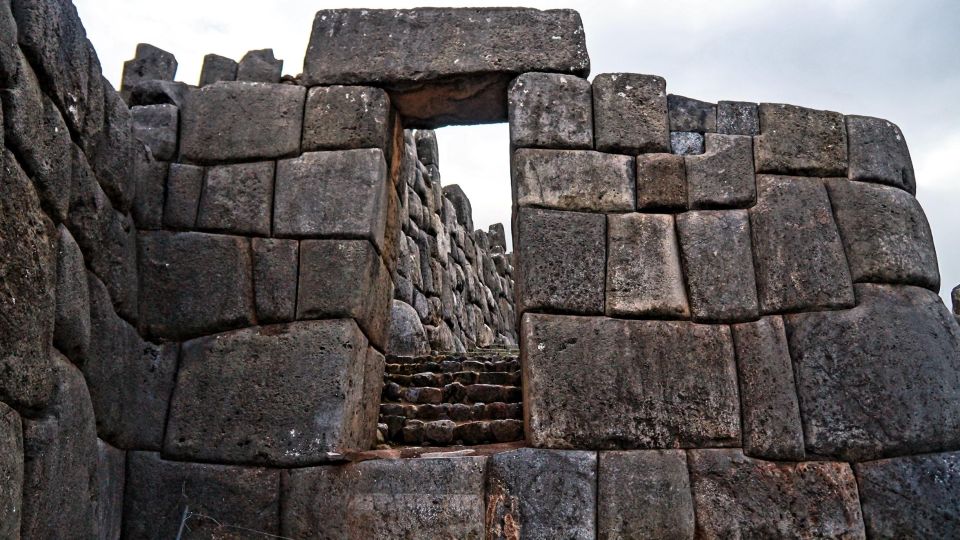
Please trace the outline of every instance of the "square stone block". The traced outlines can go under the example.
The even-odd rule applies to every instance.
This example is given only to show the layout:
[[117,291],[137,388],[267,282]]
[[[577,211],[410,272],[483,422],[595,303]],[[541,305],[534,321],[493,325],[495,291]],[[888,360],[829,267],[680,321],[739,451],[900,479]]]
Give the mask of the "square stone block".
[[393,296],[391,276],[372,244],[365,240],[305,240],[300,242],[299,285],[297,291],[297,319],[353,317],[372,343],[383,351],[386,345],[388,334],[390,302]]
[[250,50],[243,56],[238,65],[236,80],[266,83],[279,83],[281,78],[283,65],[283,61],[275,58],[274,53],[272,49]]
[[156,104],[158,105],[135,106],[129,110],[133,121],[133,136],[147,147],[158,161],[172,161],[176,159],[179,122],[179,110],[175,105],[167,104]]
[[196,224],[201,194],[205,173],[205,168],[186,164],[172,163],[170,167],[167,182],[167,190],[163,221],[165,227],[177,229],[192,229]]
[[302,466],[340,459],[344,451],[368,449],[373,440],[362,440],[368,431],[365,405],[371,400],[378,400],[379,393],[367,395],[365,382],[368,341],[350,318],[250,328],[184,342],[176,387],[172,398],[163,454],[177,459],[282,466]]
[[760,129],[758,108],[756,103],[731,101],[719,101],[717,111],[717,132],[722,134],[755,136],[760,134]]
[[356,150],[332,151],[306,153],[298,158],[278,161],[274,207],[274,233],[278,236],[303,237],[329,237],[333,236],[369,239],[381,251],[384,246],[389,186],[385,161],[379,148]]
[[686,156],[685,160],[690,209],[746,208],[752,206],[756,199],[756,185],[754,171],[752,141],[751,137],[707,133],[706,138],[706,150],[703,154]]
[[[484,538],[484,483],[487,458],[478,456],[443,458],[379,459],[345,465],[295,469],[287,472],[284,484],[282,512],[283,535],[293,538],[450,538],[480,540]],[[335,499],[338,504],[328,504]]]
[[209,54],[204,57],[198,86],[202,87],[220,81],[235,81],[237,77],[238,63],[230,58],[214,54]]
[[656,76],[622,73],[598,74],[593,81],[593,99],[595,148],[600,151],[635,155],[641,153],[670,152],[670,137],[665,79]]
[[836,221],[845,249],[852,278],[855,282],[876,282],[915,285],[939,291],[940,277],[932,233],[920,203],[907,192],[896,188],[838,179],[828,179],[826,183],[833,207]]
[[792,354],[807,452],[854,461],[945,450],[960,447],[960,329],[935,292],[916,287],[858,284],[856,288],[858,306],[850,310],[786,315],[787,333]]
[[829,198],[821,179],[761,175],[757,177],[758,202],[750,211],[751,230],[759,300],[762,313],[769,313],[851,307],[854,303],[851,277],[843,247],[834,219]]
[[717,105],[683,96],[671,94],[667,96],[669,116],[670,131],[695,132],[703,133],[717,131]]
[[254,238],[252,240],[254,283],[257,317],[259,322],[287,322],[295,319],[297,295],[299,263],[299,242],[294,240]]
[[516,269],[517,305],[518,314],[530,310],[558,310],[577,313],[602,313],[604,309],[606,250],[606,219],[604,215],[521,208],[517,213]]
[[302,148],[304,152],[323,150],[378,148],[386,154],[391,148],[394,121],[390,100],[386,92],[379,88],[359,86],[328,86],[311,88],[306,103]]
[[812,176],[847,176],[847,138],[844,117],[840,113],[810,109],[791,105],[762,103],[759,107],[761,134],[755,138],[754,145],[756,172],[761,173]]
[[650,321],[552,315],[525,314],[522,321],[521,340],[527,441],[536,447],[608,449],[740,446],[740,412],[733,342],[727,326],[702,325],[679,321]]
[[676,220],[690,301],[690,307],[694,320],[706,322],[732,322],[756,319],[759,314],[753,259],[751,247],[749,217],[747,210],[730,210],[726,211],[694,211],[678,214]]
[[862,116],[846,116],[846,125],[849,142],[849,171],[848,176],[850,180],[879,183],[900,188],[912,194],[916,194],[916,180],[911,157],[904,136],[898,126],[886,120]]
[[653,211],[661,210],[672,211],[685,210],[687,206],[687,189],[685,164],[682,156],[665,154],[645,154],[637,156],[636,167],[636,201],[637,209]]
[[564,210],[606,212],[633,211],[635,206],[635,159],[629,156],[588,151],[521,149],[514,152],[513,167],[513,179],[516,191],[516,203],[520,206],[531,206]]
[[512,82],[508,91],[508,102],[511,145],[516,148],[591,149],[593,145],[593,120],[592,87],[588,80],[571,75],[544,73],[524,73]]
[[606,314],[612,316],[619,315],[674,318],[682,318],[690,316],[673,215],[631,213],[633,214],[613,214],[608,217],[606,303]]
[[206,173],[199,204],[196,227],[209,231],[269,236],[271,227],[271,204],[273,197],[275,163],[271,161],[266,162],[237,164],[209,167]]
[[181,115],[181,134],[180,149],[181,155],[187,162],[207,164],[244,160],[263,160],[293,156],[299,153],[306,89],[300,86],[249,82],[219,82],[189,91]]

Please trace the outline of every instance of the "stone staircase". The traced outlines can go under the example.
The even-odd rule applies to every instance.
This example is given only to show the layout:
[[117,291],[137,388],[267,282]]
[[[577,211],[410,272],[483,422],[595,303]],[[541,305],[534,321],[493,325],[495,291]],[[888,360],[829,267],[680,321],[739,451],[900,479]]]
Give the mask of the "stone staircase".
[[470,352],[419,357],[387,357],[379,420],[379,440],[383,446],[439,446],[476,445],[517,441],[524,438],[520,364],[517,350],[484,349]]

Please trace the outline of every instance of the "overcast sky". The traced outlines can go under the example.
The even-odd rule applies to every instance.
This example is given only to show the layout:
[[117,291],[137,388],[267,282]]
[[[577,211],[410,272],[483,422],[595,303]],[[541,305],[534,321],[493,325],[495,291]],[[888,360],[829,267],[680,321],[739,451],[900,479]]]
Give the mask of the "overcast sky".
[[[787,103],[888,119],[900,125],[910,146],[918,180],[918,195],[931,223],[939,256],[944,298],[960,279],[960,0],[715,0],[585,1],[573,0],[560,4],[539,1],[523,2],[532,8],[577,8],[584,21],[593,74],[624,71],[665,76],[669,92],[710,101],[725,99]],[[203,56],[212,52],[238,59],[249,49],[272,48],[285,62],[284,73],[300,73],[314,13],[317,9],[339,7],[402,8],[426,5],[494,6],[505,2],[405,1],[215,0],[74,0],[109,79],[118,86],[123,61],[132,57],[137,42],[148,42],[176,54],[179,62],[178,80],[196,84]],[[475,224],[480,228],[499,221],[509,227],[510,207],[507,127],[503,125],[441,129],[439,133],[442,183],[459,183],[473,202]]]

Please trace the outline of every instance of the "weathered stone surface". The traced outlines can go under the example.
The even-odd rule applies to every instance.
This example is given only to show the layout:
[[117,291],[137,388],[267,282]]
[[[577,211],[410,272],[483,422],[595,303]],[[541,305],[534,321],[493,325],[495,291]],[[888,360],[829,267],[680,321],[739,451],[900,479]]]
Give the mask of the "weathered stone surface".
[[695,519],[685,452],[681,450],[649,450],[645,451],[612,451],[599,453],[597,518],[598,522],[597,539],[602,540],[632,538],[693,539],[695,530]]
[[129,106],[172,105],[181,110],[185,102],[187,94],[191,87],[183,82],[155,80],[148,80],[137,83],[130,91]]
[[911,157],[904,136],[898,126],[886,120],[862,116],[845,116],[849,146],[849,168],[848,177],[852,180],[885,184],[900,188],[912,194],[916,194],[916,181]]
[[508,102],[511,146],[518,148],[589,149],[593,148],[593,112],[591,83],[587,80],[571,75],[545,73],[526,73],[513,80],[508,91]]
[[125,451],[116,449],[98,438],[97,443],[97,466],[95,516],[98,534],[97,538],[108,540],[117,540],[121,537],[124,497],[125,465]]
[[606,300],[606,314],[612,316],[618,315],[675,318],[686,317],[690,314],[673,217],[669,215],[632,213],[628,214],[613,214],[608,217]]
[[58,238],[58,249],[56,273],[56,315],[53,339],[53,344],[69,358],[76,359],[83,355],[90,343],[90,301],[83,256],[77,244],[64,225],[60,225],[57,230]]
[[18,33],[17,24],[14,18],[9,1],[5,1],[0,4],[0,89],[5,89],[13,85],[19,75],[19,65],[18,58],[21,54],[18,45]]
[[706,152],[700,155],[685,157],[685,161],[690,208],[695,209],[724,208],[742,208],[752,206],[756,199],[756,184],[754,174],[752,142],[751,137],[707,133],[706,138]]
[[757,173],[791,174],[809,176],[847,176],[847,138],[843,114],[811,109],[791,105],[760,103],[759,108],[761,134],[754,139],[755,164]]
[[856,464],[854,468],[858,482],[862,509],[867,534],[871,538],[947,538],[956,534],[957,524],[960,519],[960,500],[956,497],[960,489],[960,452],[888,459]]
[[444,199],[450,201],[456,213],[456,219],[458,223],[468,231],[473,231],[474,225],[472,217],[472,207],[468,198],[459,185],[455,184],[443,186],[443,193]]
[[671,154],[644,154],[636,157],[636,201],[637,209],[650,211],[665,210],[685,210],[687,206],[687,190],[685,164],[683,157]]
[[20,533],[22,538],[97,538],[94,502],[96,494],[97,443],[93,412],[83,375],[62,356],[54,351],[52,377],[57,382],[54,397],[38,419],[23,419],[24,465],[23,501]]
[[635,159],[629,156],[578,150],[551,150],[521,149],[514,152],[513,167],[513,179],[516,191],[516,205],[570,210],[605,212],[633,211],[635,206]]
[[180,152],[185,160],[198,163],[213,163],[226,161],[267,159],[288,157],[299,153],[306,89],[300,86],[245,82],[219,82],[190,91],[181,114],[181,129]]
[[671,150],[665,79],[656,76],[621,73],[597,75],[593,81],[593,98],[595,145],[597,151],[630,154],[667,152]]
[[419,129],[415,133],[415,140],[416,156],[419,161],[425,165],[433,165],[439,167],[439,150],[435,130]]
[[390,318],[390,301],[393,296],[392,283],[389,272],[372,244],[366,240],[305,240],[300,243],[299,285],[297,291],[297,319],[353,317],[372,344],[383,351],[387,344]]
[[138,230],[154,230],[162,228],[165,196],[165,187],[169,173],[170,164],[155,159],[147,148],[141,147],[134,152],[134,161],[133,176],[135,180],[135,198],[133,202],[132,215],[135,224]]
[[717,111],[717,132],[722,134],[755,136],[760,134],[760,126],[758,108],[756,103],[731,101],[719,101]]
[[291,321],[295,319],[296,310],[299,258],[299,243],[295,240],[252,238],[251,243],[253,254],[253,271],[257,318],[260,323]]
[[438,127],[443,125],[486,123],[507,120],[506,92],[509,82],[519,74],[529,72],[559,72],[584,77],[589,73],[589,62],[580,15],[572,10],[539,10],[521,8],[481,9],[420,8],[411,10],[322,10],[317,13],[304,64],[304,81],[309,86],[336,84],[373,84],[387,89],[409,127]]
[[671,94],[667,96],[669,116],[669,130],[680,132],[697,132],[701,133],[717,131],[717,105],[683,96]]
[[495,251],[499,249],[502,253],[507,253],[507,244],[504,226],[500,223],[489,225],[488,230],[488,237],[491,251]]
[[21,419],[18,413],[0,401],[0,537],[13,539],[19,538],[21,521],[22,507],[24,449]]
[[102,438],[118,448],[159,450],[162,441],[167,410],[176,375],[178,347],[176,343],[157,345],[143,341],[132,326],[118,317],[114,312],[103,284],[93,275],[89,273],[90,311],[92,326],[90,347],[79,363],[89,387],[90,398],[96,415],[97,433]]
[[751,229],[759,299],[762,313],[766,313],[848,307],[854,305],[852,282],[842,244],[834,221],[827,191],[819,179],[761,175],[757,177],[758,202],[750,211]]
[[802,460],[804,456],[804,442],[792,363],[783,321],[780,316],[762,318],[755,322],[732,325],[736,353],[742,415],[743,445],[744,453],[753,457],[778,460]]
[[313,87],[308,94],[304,118],[302,151],[370,148],[380,148],[385,154],[390,147],[393,128],[393,119],[390,100],[386,92],[379,88],[356,86]]
[[786,319],[808,452],[851,460],[862,460],[956,448],[960,440],[960,330],[937,295],[929,290],[914,287],[861,284],[855,286],[859,305],[851,310],[790,315]]
[[613,449],[736,446],[740,443],[739,406],[733,344],[728,327],[702,325],[676,321],[650,321],[530,314],[525,314],[521,328],[527,441],[537,447]]
[[952,290],[952,295],[951,295],[953,307],[953,312],[956,316],[960,317],[960,284]]
[[487,539],[535,538],[593,539],[596,533],[597,481],[597,457],[596,452],[548,450],[525,448],[493,455],[488,460],[486,515]]
[[522,208],[517,213],[516,280],[518,314],[530,310],[559,310],[578,313],[602,313],[604,308],[606,233],[606,220],[603,215]]
[[237,79],[238,67],[238,63],[230,58],[215,54],[209,54],[204,56],[199,82],[198,86],[203,87],[221,81],[234,81]]
[[236,81],[242,81],[268,83],[279,83],[282,73],[283,61],[275,58],[273,49],[261,49],[247,52],[239,62],[236,74]]
[[193,228],[196,224],[200,198],[204,180],[205,168],[184,164],[174,163],[170,165],[167,181],[167,189],[163,220],[165,226],[170,228],[181,229]]
[[274,207],[274,233],[279,236],[343,236],[369,239],[380,250],[384,248],[389,186],[383,154],[378,148],[357,150],[331,151],[306,153],[298,158],[278,161]]
[[[424,538],[481,540],[484,536],[484,481],[487,457],[465,457],[397,459],[384,459],[360,462],[343,466],[294,469],[287,473],[283,495],[282,514],[283,535],[293,538]],[[335,499],[338,504],[328,504]]]
[[124,63],[121,87],[121,92],[127,91],[141,81],[146,80],[163,80],[172,81],[175,77],[178,64],[174,55],[168,52],[146,43],[137,44],[135,58]]
[[750,236],[749,214],[745,209],[724,211],[692,211],[677,215],[676,221],[690,302],[690,310],[695,320],[706,322],[733,322],[754,319],[759,315],[759,309]]
[[376,418],[367,419],[365,405],[380,394],[365,395],[367,340],[354,322],[346,318],[250,328],[189,341],[183,344],[179,373],[171,404],[163,454],[179,459],[225,463],[251,463],[278,466],[302,466],[339,458],[345,450],[368,449],[373,441],[366,438],[376,426]]
[[249,241],[244,238],[198,233],[140,232],[138,245],[139,254],[141,309],[141,330],[148,336],[181,339],[249,325],[254,321],[254,306],[251,262]]
[[207,169],[199,205],[196,227],[210,231],[269,236],[271,228],[271,206],[273,195],[275,165],[273,161],[216,166]]
[[133,136],[148,148],[156,159],[164,161],[172,161],[176,158],[179,120],[179,111],[176,106],[168,104],[161,104],[157,105],[135,106],[130,109],[133,122]]
[[135,185],[133,176],[134,152],[136,141],[133,135],[133,123],[128,106],[104,78],[104,116],[103,129],[93,136],[81,141],[81,145],[91,168],[95,172],[97,180],[117,210],[127,212],[131,205],[135,192]]
[[390,337],[385,350],[391,355],[415,357],[430,354],[430,345],[420,319],[416,310],[408,304],[399,300],[393,300],[391,306]]
[[878,282],[916,285],[939,291],[940,277],[931,230],[920,203],[912,196],[900,189],[838,179],[828,179],[826,183],[833,206],[836,222],[844,245],[852,279],[856,282]]
[[49,400],[54,390],[50,362],[50,343],[55,327],[55,296],[57,259],[56,230],[51,222],[42,211],[36,193],[11,152],[4,150],[0,188],[0,266],[0,312],[4,313],[0,321],[0,401],[22,408],[39,408]]
[[184,538],[223,538],[250,537],[279,534],[279,498],[280,470],[197,463],[187,463],[162,460],[159,454],[147,452],[129,452],[127,458],[127,474],[123,521],[125,538],[148,539],[176,538],[183,520],[188,514]]
[[740,450],[696,450],[687,452],[697,518],[697,538],[865,538],[855,479],[848,463],[812,462],[792,464],[763,461],[745,457]]
[[678,155],[698,155],[705,153],[705,143],[704,134],[697,132],[670,132],[670,145],[672,153]]

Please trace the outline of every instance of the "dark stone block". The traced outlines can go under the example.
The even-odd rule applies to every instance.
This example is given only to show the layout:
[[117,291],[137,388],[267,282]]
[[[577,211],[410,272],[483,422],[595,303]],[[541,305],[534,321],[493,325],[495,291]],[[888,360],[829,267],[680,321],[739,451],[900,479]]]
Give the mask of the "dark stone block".
[[262,323],[291,321],[295,319],[299,258],[299,243],[295,240],[252,238],[251,243],[253,254],[253,269],[257,316],[258,321]]
[[514,152],[513,167],[513,180],[516,191],[516,205],[580,211],[611,212],[633,211],[635,207],[635,160],[629,156],[578,150],[553,150],[521,149]]
[[687,206],[687,189],[685,163],[683,157],[671,154],[645,154],[636,157],[636,201],[637,209],[643,211],[655,211],[659,210],[670,211],[686,210]]
[[105,540],[117,540],[121,539],[124,496],[125,468],[125,452],[111,446],[98,438],[97,443],[98,456],[97,463],[95,516],[98,534],[97,538]]
[[379,88],[356,86],[313,87],[308,94],[304,118],[302,151],[377,148],[388,154],[392,144],[393,126],[394,121],[389,97],[385,91]]
[[706,152],[700,155],[685,157],[689,203],[691,209],[731,208],[745,208],[753,205],[756,199],[756,183],[754,173],[752,142],[750,137],[742,136],[722,135],[710,133],[706,135]]
[[761,103],[759,107],[761,134],[754,139],[755,164],[757,173],[765,173],[812,176],[847,176],[847,137],[843,114],[789,105]]
[[221,81],[234,81],[237,79],[238,67],[238,63],[230,58],[214,54],[209,54],[204,57],[198,86],[203,87]]
[[656,76],[621,73],[596,75],[593,82],[593,99],[595,146],[598,151],[629,154],[667,152],[671,149],[665,79]]
[[474,226],[472,215],[472,206],[469,199],[458,184],[454,184],[443,186],[443,197],[451,203],[456,213],[456,221],[467,231],[474,231]]
[[690,313],[680,260],[680,256],[673,215],[631,213],[627,214],[613,214],[608,217],[606,303],[606,314],[612,316],[616,315],[674,318],[688,317]]
[[435,130],[419,129],[415,133],[415,144],[417,157],[420,162],[426,166],[433,165],[439,167],[439,151]]
[[205,173],[205,168],[184,164],[174,163],[170,165],[163,219],[164,226],[177,229],[192,229],[196,224],[201,194]]
[[516,247],[517,264],[516,281],[518,314],[530,310],[559,310],[578,313],[602,313],[604,308],[606,249],[606,220],[604,215],[522,208],[517,211],[517,240]]
[[693,539],[696,526],[685,452],[681,450],[650,450],[646,451],[612,451],[599,453],[597,518],[598,522],[597,539],[602,540],[630,538]]
[[180,149],[182,157],[189,162],[204,163],[245,160],[262,160],[293,156],[299,153],[306,88],[298,86],[245,82],[220,82],[190,91],[181,114],[181,134]]
[[251,262],[249,242],[246,238],[194,233],[141,232],[139,238],[139,255],[141,307],[141,330],[148,336],[176,339],[182,339],[250,325],[255,320]]
[[133,136],[147,147],[155,158],[162,161],[172,161],[176,159],[179,122],[179,111],[176,106],[167,104],[159,105],[135,106],[130,109],[133,125]]
[[670,146],[672,154],[686,156],[703,154],[705,151],[705,141],[704,134],[697,132],[670,132]]
[[738,446],[740,442],[740,416],[733,343],[728,327],[676,321],[650,321],[530,314],[523,317],[521,332],[521,346],[524,375],[527,441],[537,447],[612,449]]
[[135,185],[133,175],[134,153],[136,141],[133,135],[133,123],[128,106],[104,79],[105,88],[104,93],[104,120],[103,129],[95,135],[81,141],[83,150],[101,186],[117,210],[125,213],[130,209],[135,192]]
[[391,309],[390,334],[386,349],[389,354],[414,357],[429,354],[430,346],[419,316],[416,310],[408,304],[399,300],[392,300]]
[[597,481],[597,456],[595,452],[546,450],[524,448],[496,454],[488,458],[488,468],[486,494],[486,526],[488,539],[502,539],[521,538],[542,538],[594,539],[596,532]]
[[137,83],[130,91],[129,106],[172,105],[179,109],[183,108],[188,93],[191,87],[184,83],[180,82],[156,80],[148,80]]
[[733,325],[732,329],[737,356],[737,364],[743,423],[743,443],[744,453],[753,457],[778,460],[802,460],[804,456],[804,442],[792,363],[783,321],[780,316],[762,318],[755,322]]
[[911,157],[904,137],[898,126],[886,120],[862,116],[846,116],[847,135],[849,140],[849,171],[848,176],[850,180],[879,183],[900,188],[912,194],[916,194],[916,181]]
[[13,539],[20,537],[24,472],[24,453],[23,436],[20,416],[11,408],[0,402],[0,537]]
[[960,443],[960,330],[936,293],[922,288],[864,284],[855,286],[859,305],[851,310],[788,315],[786,320],[808,452],[855,461],[957,448]]
[[171,164],[155,160],[147,148],[138,148],[134,154],[134,161],[135,196],[132,209],[132,216],[138,230],[154,230],[162,228],[165,193],[165,188]]
[[53,342],[54,346],[69,358],[75,361],[85,353],[90,343],[91,322],[90,317],[90,300],[83,257],[78,245],[65,227],[61,224],[58,228],[58,252],[56,273],[57,277],[56,292],[56,315]]
[[269,236],[271,228],[271,206],[273,195],[275,164],[270,161],[266,162],[249,163],[217,166],[207,168],[198,209],[196,228],[205,230],[230,233]]
[[282,75],[283,61],[275,58],[273,49],[251,50],[245,54],[239,63],[236,74],[236,81],[242,81],[268,83],[279,83]]
[[279,519],[280,510],[279,503],[280,471],[271,469],[169,461],[161,459],[159,454],[146,452],[129,452],[127,458],[127,475],[125,491],[123,524],[125,538],[150,539],[176,538],[185,516],[188,538],[235,538],[239,536],[272,536],[280,534]]
[[760,134],[760,126],[758,108],[756,103],[731,101],[719,101],[717,111],[717,132],[722,134],[755,136]]
[[855,479],[849,464],[832,462],[810,462],[794,464],[763,461],[745,457],[740,450],[698,450],[687,452],[697,519],[697,538],[865,538]]
[[827,191],[819,179],[776,176],[757,176],[758,202],[750,211],[751,228],[759,298],[762,313],[769,313],[850,307],[854,305],[852,282],[840,237],[835,224]]
[[301,466],[341,459],[344,451],[369,449],[376,427],[376,417],[368,418],[367,403],[377,400],[379,389],[365,383],[367,374],[382,381],[382,360],[379,374],[368,374],[367,339],[352,320],[342,319],[291,323],[287,325],[255,327],[183,342],[179,374],[171,403],[163,455],[179,459],[278,466]]
[[18,44],[18,33],[17,24],[12,13],[10,1],[0,2],[0,91],[16,84],[16,81],[20,74],[19,58],[21,54]]
[[481,9],[420,8],[411,10],[322,10],[317,13],[304,65],[304,81],[309,86],[336,84],[366,84],[386,88],[409,127],[439,127],[444,125],[488,123],[507,120],[506,92],[509,82],[519,74],[530,72],[556,72],[585,77],[589,74],[589,63],[580,15],[571,10],[539,10],[519,8]]
[[690,302],[690,307],[694,320],[706,322],[733,322],[754,319],[759,316],[759,309],[750,236],[749,216],[747,210],[730,210],[726,211],[693,211],[679,214],[676,219]]
[[172,81],[176,74],[178,64],[174,55],[147,43],[139,43],[136,48],[135,58],[124,63],[121,87],[121,91],[127,91],[141,81],[146,80],[161,80]]
[[589,149],[593,148],[593,114],[591,85],[589,81],[570,75],[543,73],[525,73],[512,82],[508,91],[508,101],[511,145],[516,148]]
[[669,115],[669,127],[670,131],[687,132],[697,132],[701,133],[717,131],[717,105],[683,96],[671,94],[667,96]]
[[871,538],[949,538],[957,533],[957,524],[960,520],[960,498],[956,497],[960,489],[960,452],[880,460],[854,465],[867,534]]
[[830,196],[837,225],[844,245],[852,279],[856,282],[876,282],[915,285],[939,291],[940,277],[932,234],[922,207],[914,197],[900,189],[838,179],[828,179],[826,183]]

